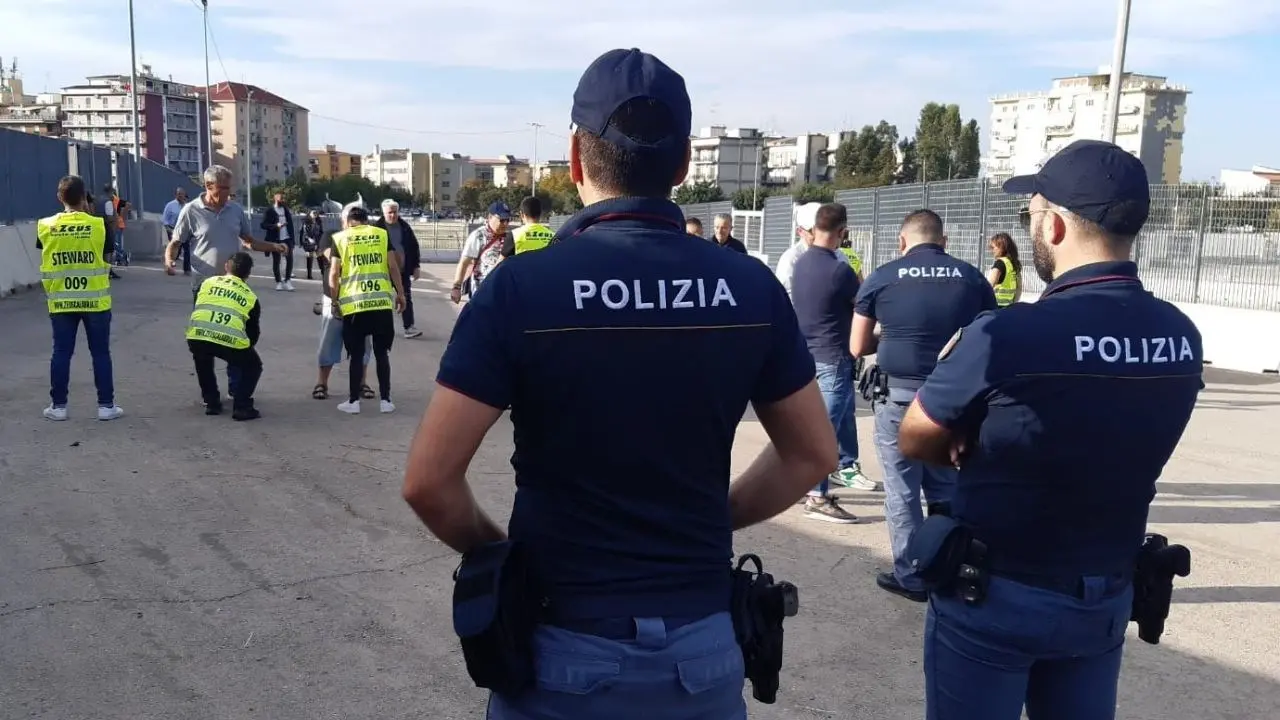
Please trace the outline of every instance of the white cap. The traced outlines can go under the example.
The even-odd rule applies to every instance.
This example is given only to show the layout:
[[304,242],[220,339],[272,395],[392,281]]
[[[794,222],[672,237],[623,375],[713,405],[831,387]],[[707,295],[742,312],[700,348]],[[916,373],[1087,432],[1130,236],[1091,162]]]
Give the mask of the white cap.
[[822,203],[810,202],[797,207],[795,211],[795,221],[797,226],[801,229],[812,232],[815,226],[818,210],[822,207]]

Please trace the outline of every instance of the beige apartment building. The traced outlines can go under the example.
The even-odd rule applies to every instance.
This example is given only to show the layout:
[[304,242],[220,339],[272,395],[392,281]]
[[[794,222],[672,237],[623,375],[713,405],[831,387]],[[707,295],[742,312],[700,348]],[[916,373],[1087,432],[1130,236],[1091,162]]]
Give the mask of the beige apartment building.
[[498,187],[506,187],[518,185],[530,186],[533,173],[528,161],[511,155],[502,155],[497,158],[472,160],[476,167],[476,178],[486,185],[492,185]]
[[457,211],[457,192],[467,182],[477,178],[477,167],[470,158],[461,154],[417,153],[407,149],[383,149],[377,146],[374,153],[362,158],[362,171],[365,178],[376,184],[387,184],[416,196],[426,194],[429,198],[431,209],[436,212]]
[[209,88],[209,97],[212,103],[213,145],[218,163],[227,166],[242,180],[248,167],[251,185],[257,186],[269,181],[282,181],[299,169],[306,169],[309,160],[308,139],[309,122],[307,109],[254,85],[239,83],[220,83]]
[[323,150],[310,150],[309,155],[308,166],[307,170],[309,179],[330,179],[347,175],[362,176],[362,155],[355,153],[351,153],[337,150],[335,145],[326,145]]

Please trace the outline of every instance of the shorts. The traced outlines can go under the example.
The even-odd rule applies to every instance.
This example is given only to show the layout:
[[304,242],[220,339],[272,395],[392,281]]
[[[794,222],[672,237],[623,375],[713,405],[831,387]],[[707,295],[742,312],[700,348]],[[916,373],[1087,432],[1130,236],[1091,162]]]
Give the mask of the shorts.
[[[318,367],[330,367],[340,364],[343,352],[343,342],[342,333],[343,323],[341,319],[322,315],[320,341],[318,351]],[[364,365],[368,366],[372,361],[372,337],[366,338],[364,358]]]

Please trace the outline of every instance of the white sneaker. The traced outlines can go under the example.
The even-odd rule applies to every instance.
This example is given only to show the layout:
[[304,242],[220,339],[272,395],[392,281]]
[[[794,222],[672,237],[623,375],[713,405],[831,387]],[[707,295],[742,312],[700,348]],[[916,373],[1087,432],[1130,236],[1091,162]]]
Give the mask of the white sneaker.
[[68,419],[68,416],[66,407],[55,407],[51,405],[43,410],[43,416],[47,419],[53,421],[64,421]]
[[380,413],[389,413],[394,412],[396,408],[392,402],[388,400],[380,400]]
[[124,411],[119,407],[114,405],[111,407],[99,407],[97,417],[99,421],[108,421],[120,418],[124,415]]
[[284,291],[285,289],[285,284],[282,282],[277,282],[275,286],[275,290],[278,291]]
[[351,401],[345,402],[338,405],[337,409],[342,412],[348,414],[359,414],[361,410],[359,400],[353,402]]
[[416,338],[421,336],[424,333],[415,327],[411,326],[411,327],[404,329],[404,337],[408,339]]
[[286,291],[291,292],[295,291],[295,288],[291,281],[292,280],[286,280],[283,285],[283,289]]

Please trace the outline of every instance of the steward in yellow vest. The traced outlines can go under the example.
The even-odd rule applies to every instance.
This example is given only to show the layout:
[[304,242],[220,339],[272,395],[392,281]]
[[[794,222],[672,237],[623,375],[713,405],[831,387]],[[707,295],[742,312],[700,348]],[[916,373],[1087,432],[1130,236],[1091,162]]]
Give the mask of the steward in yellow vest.
[[842,244],[839,249],[841,253],[845,256],[854,272],[861,282],[863,277],[862,270],[862,260],[857,252],[852,249],[851,245],[846,245]]
[[364,372],[364,355],[366,339],[371,337],[381,397],[380,410],[385,413],[395,411],[390,396],[390,367],[389,352],[396,334],[394,316],[405,308],[405,298],[399,261],[391,249],[387,230],[368,225],[368,211],[358,206],[347,209],[343,230],[332,235],[332,245],[324,250],[329,257],[329,290],[342,316],[343,344],[349,355],[349,399],[337,408],[347,414],[359,414]]
[[998,307],[1006,307],[1017,300],[1020,289],[1020,274],[1008,257],[1000,257],[995,260],[1003,270],[1003,278],[993,287]]
[[530,251],[544,248],[551,243],[555,236],[554,231],[539,222],[542,212],[542,205],[540,200],[534,195],[523,200],[520,206],[520,213],[522,225],[512,231],[515,255]]
[[246,282],[253,267],[253,259],[247,252],[236,252],[225,266],[226,274],[205,279],[199,288],[186,332],[186,337],[193,359],[207,415],[219,415],[222,411],[221,394],[214,368],[214,359],[222,359],[232,368],[239,369],[239,379],[234,388],[232,418],[238,421],[257,419],[261,414],[254,406],[253,395],[262,373],[262,362],[254,347],[259,339],[261,307],[256,295]]
[[1021,264],[1018,257],[1018,249],[1009,233],[1000,232],[993,235],[989,240],[988,249],[995,261],[985,275],[993,288],[998,308],[1004,308],[1018,301],[1022,291],[1020,274]]
[[105,258],[111,247],[104,220],[86,213],[87,191],[83,180],[76,176],[66,176],[59,181],[57,195],[65,211],[37,222],[37,247],[41,253],[41,275],[53,332],[53,351],[51,361],[51,404],[42,412],[45,418],[56,421],[66,420],[71,360],[74,352],[79,326],[83,323],[92,362],[98,401],[98,420],[114,420],[124,413],[114,402],[113,368],[110,353],[110,331],[112,300],[110,292],[110,267]]

